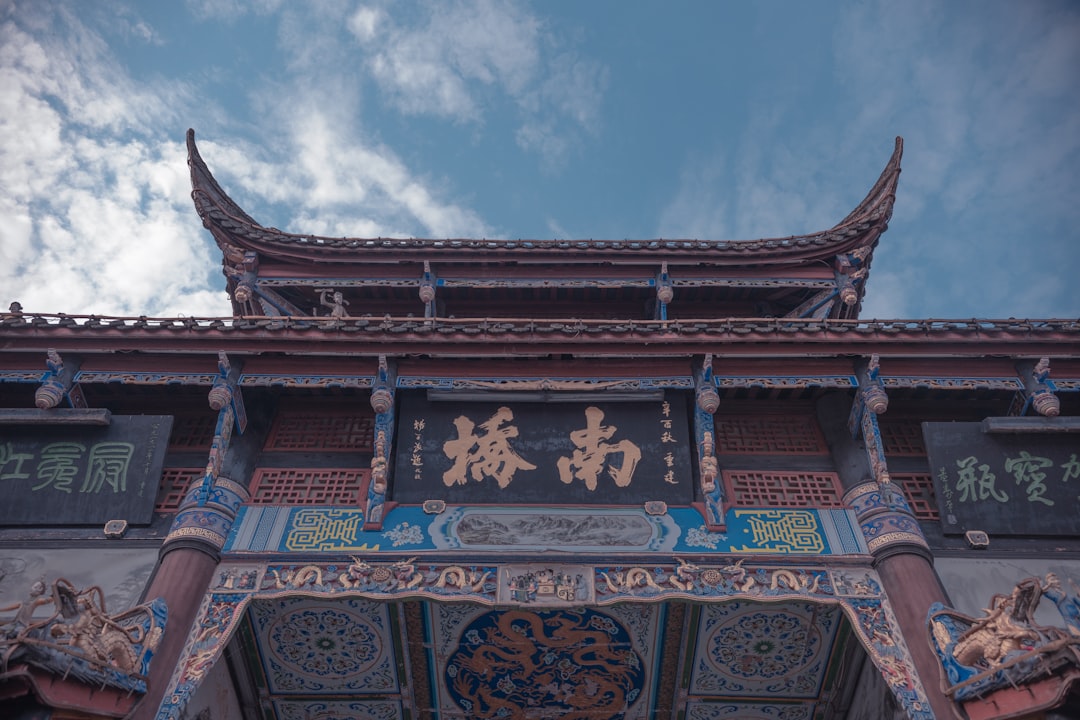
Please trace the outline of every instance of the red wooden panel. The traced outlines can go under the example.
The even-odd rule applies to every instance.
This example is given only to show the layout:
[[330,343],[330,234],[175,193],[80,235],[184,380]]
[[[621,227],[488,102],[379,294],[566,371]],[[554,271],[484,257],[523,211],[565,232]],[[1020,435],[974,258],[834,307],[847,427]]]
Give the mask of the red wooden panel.
[[251,484],[251,504],[306,505],[344,505],[356,507],[359,503],[361,486],[370,471],[366,469],[352,468],[310,469],[295,468],[291,469],[257,469]]
[[735,507],[842,507],[842,492],[839,478],[835,473],[823,472],[805,472],[724,470],[722,474],[728,497]]

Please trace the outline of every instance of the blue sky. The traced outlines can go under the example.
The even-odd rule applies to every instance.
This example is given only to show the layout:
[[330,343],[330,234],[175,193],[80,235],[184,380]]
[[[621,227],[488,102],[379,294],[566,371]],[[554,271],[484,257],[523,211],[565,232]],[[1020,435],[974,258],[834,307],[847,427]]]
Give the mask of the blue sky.
[[1073,2],[675,2],[309,2],[214,0],[163,2],[0,0],[0,301],[20,300],[27,311],[171,316],[229,314],[218,253],[192,208],[182,134],[194,126],[204,158],[234,199],[262,224],[326,235],[750,239],[813,232],[836,224],[861,200],[886,162],[897,134],[907,142],[892,226],[875,252],[863,318],[1080,317],[1080,201],[1080,5]]

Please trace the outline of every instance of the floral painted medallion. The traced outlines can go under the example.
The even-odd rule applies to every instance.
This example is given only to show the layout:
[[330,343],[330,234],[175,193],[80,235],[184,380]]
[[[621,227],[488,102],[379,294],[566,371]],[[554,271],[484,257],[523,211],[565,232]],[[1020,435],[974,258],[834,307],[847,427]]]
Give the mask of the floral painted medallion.
[[839,617],[837,608],[811,603],[793,602],[775,606],[733,603],[705,610],[704,630],[695,665],[695,691],[703,694],[778,695],[795,698],[816,696],[823,678]]

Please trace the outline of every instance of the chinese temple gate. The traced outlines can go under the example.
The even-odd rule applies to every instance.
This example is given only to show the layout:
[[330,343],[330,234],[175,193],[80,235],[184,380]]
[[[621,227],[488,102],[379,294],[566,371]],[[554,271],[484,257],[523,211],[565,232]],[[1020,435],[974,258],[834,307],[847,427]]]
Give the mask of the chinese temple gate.
[[168,319],[76,316],[12,310],[0,316],[0,605],[4,634],[0,713],[15,718],[446,720],[461,718],[764,720],[1065,718],[1080,712],[1080,320],[860,320],[859,313],[874,250],[892,215],[903,153],[901,140],[866,198],[834,228],[805,235],[748,241],[329,238],[265,228],[236,205],[210,173],[188,131],[195,210],[221,251],[233,317]]

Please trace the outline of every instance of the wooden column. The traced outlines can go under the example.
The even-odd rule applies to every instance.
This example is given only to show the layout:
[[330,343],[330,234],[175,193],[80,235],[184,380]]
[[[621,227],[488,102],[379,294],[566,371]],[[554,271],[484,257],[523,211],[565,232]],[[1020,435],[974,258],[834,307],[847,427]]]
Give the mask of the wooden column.
[[146,694],[131,716],[132,720],[153,720],[156,716],[171,678],[206,589],[209,585],[218,562],[216,552],[207,552],[212,548],[201,548],[194,544],[177,544],[164,548],[146,597],[160,597],[165,600],[168,611],[166,630],[150,664]]
[[[221,353],[219,357],[219,376],[209,394],[210,407],[218,411],[218,420],[203,480],[191,486],[182,502],[160,552],[158,565],[144,597],[162,597],[166,603],[168,615],[164,634],[150,665],[147,693],[131,715],[131,720],[152,720],[157,716],[196,616],[220,559],[220,554],[240,506],[249,499],[247,485],[273,409],[256,405],[256,420],[248,427],[247,413],[238,386],[240,368]],[[234,428],[243,433],[233,440]]]
[[[843,501],[854,509],[888,598],[935,716],[940,720],[953,720],[961,717],[956,706],[940,689],[941,666],[929,644],[926,617],[932,602],[951,604],[932,564],[932,555],[919,526],[900,489],[887,480],[887,470],[881,467],[873,468],[866,444],[877,440],[853,437],[847,426],[852,402],[845,394],[836,393],[824,397],[818,404],[818,417],[831,449],[837,471],[846,490]],[[883,473],[887,482],[881,483],[871,478]]]

